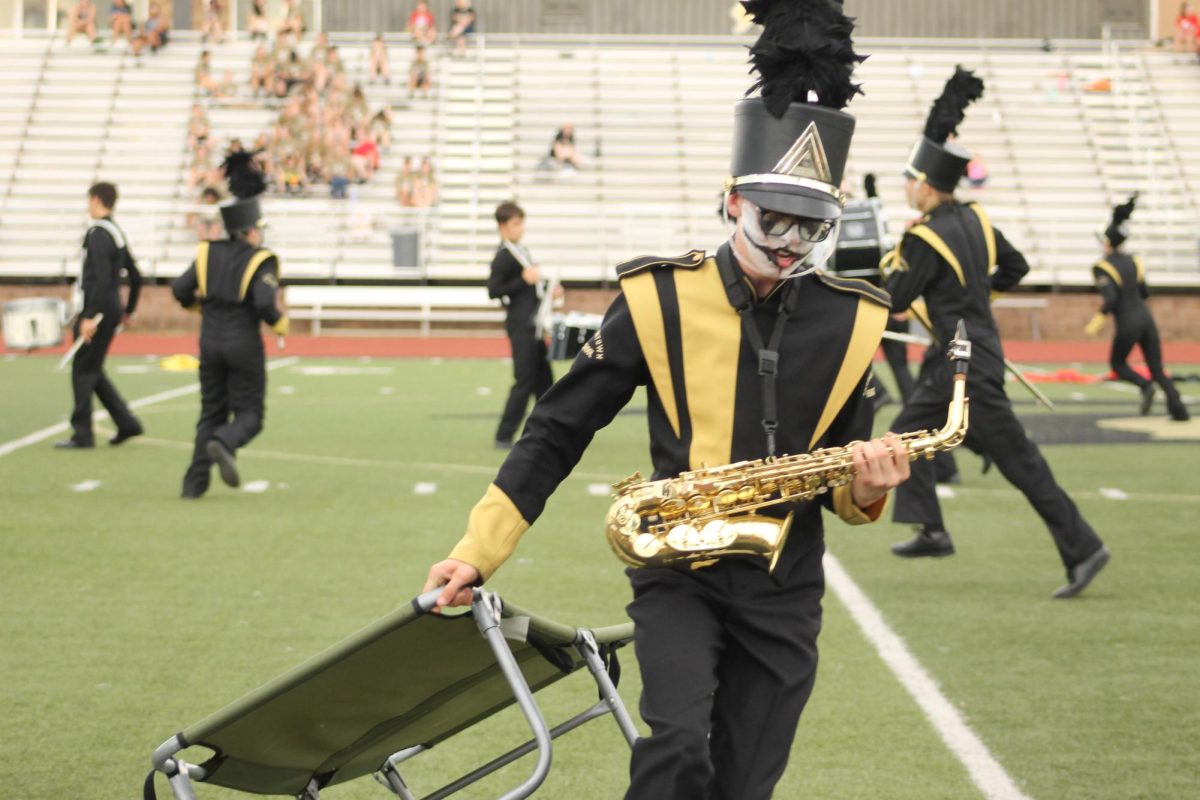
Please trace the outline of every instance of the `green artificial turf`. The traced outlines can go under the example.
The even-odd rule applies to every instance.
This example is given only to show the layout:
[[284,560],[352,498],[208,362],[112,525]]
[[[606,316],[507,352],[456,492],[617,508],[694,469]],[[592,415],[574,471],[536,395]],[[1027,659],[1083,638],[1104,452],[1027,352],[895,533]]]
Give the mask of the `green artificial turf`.
[[[136,797],[153,749],[168,736],[418,594],[429,564],[445,556],[503,457],[490,443],[510,377],[509,366],[499,361],[304,359],[270,373],[265,431],[238,456],[244,481],[262,492],[232,491],[217,482],[200,502],[178,499],[199,404],[192,393],[141,408],[148,435],[115,449],[107,447],[101,422],[94,452],[56,452],[48,439],[0,457],[0,701],[6,733],[0,737],[0,798]],[[1200,456],[1194,444],[1053,445],[1043,449],[1060,481],[1111,547],[1114,561],[1083,598],[1061,603],[1048,597],[1063,578],[1051,540],[1026,503],[994,472],[980,477],[974,456],[959,455],[965,481],[943,505],[959,554],[932,562],[901,562],[886,549],[909,532],[888,522],[853,529],[828,521],[828,545],[1020,787],[1035,799],[1200,797],[1200,698],[1193,673],[1200,656],[1196,575]],[[821,640],[821,670],[777,798],[979,798],[967,774],[831,593]],[[623,621],[628,584],[602,536],[602,518],[610,500],[591,488],[648,468],[641,395],[595,442],[490,587],[519,604],[573,625],[603,625]],[[549,780],[539,797],[621,797],[627,773],[627,748],[610,720],[600,719],[558,741]],[[0,445],[63,421],[69,406],[69,380],[50,357],[0,359]],[[505,712],[413,761],[405,773],[417,792],[427,792],[523,739],[520,715]],[[130,400],[193,384],[195,376],[160,372],[153,361],[139,358],[110,360],[113,379]],[[1134,415],[1136,397],[1104,386],[1048,386],[1061,410]],[[594,689],[579,675],[537,695],[552,723],[594,700]],[[460,796],[493,797],[522,778],[530,763],[523,761]],[[369,779],[327,790],[332,799],[391,796]],[[621,694],[635,711],[639,684],[633,653],[625,650]],[[199,798],[234,798],[234,792],[201,785]],[[1109,499],[1100,489],[1120,489],[1127,499]],[[880,414],[880,430],[896,411],[893,406]]]

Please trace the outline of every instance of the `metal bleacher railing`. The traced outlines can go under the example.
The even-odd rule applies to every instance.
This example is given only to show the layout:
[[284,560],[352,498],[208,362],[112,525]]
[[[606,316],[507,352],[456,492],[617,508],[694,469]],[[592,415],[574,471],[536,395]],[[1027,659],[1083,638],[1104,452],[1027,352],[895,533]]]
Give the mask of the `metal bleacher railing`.
[[[396,113],[395,142],[376,181],[358,188],[356,200],[270,198],[271,238],[293,277],[316,281],[469,282],[483,279],[496,242],[492,210],[501,199],[516,198],[529,210],[529,244],[542,265],[568,283],[602,284],[616,278],[612,266],[634,255],[716,246],[727,233],[716,212],[727,165],[732,105],[748,85],[743,39],[721,38],[491,35],[477,40],[465,59],[435,54],[435,99],[410,102],[402,87],[366,87],[373,104],[384,103]],[[1033,41],[863,40],[858,49],[871,54],[860,75],[867,93],[851,105],[859,121],[848,172],[855,190],[866,172],[875,172],[894,232],[906,218],[898,167],[919,134],[929,104],[956,62],[977,70],[989,84],[986,96],[970,113],[960,135],[990,166],[986,187],[963,192],[985,203],[994,221],[1029,258],[1033,269],[1027,285],[1085,285],[1097,253],[1095,238],[1113,202],[1136,189],[1142,196],[1133,234],[1159,285],[1200,286],[1197,195],[1200,179],[1200,114],[1191,100],[1200,69],[1172,54],[1153,52],[1145,42],[1057,42],[1047,51]],[[184,187],[186,111],[195,98],[190,78],[200,45],[183,37],[139,69],[126,54],[65,48],[60,40],[28,39],[0,49],[0,155],[13,166],[0,168],[0,278],[60,277],[76,270],[84,187],[94,178],[115,180],[124,194],[118,213],[150,274],[166,278],[186,267],[192,246],[186,215],[193,208]],[[398,207],[390,187],[401,156],[434,155],[441,185],[441,204],[428,212]],[[243,98],[208,110],[216,136],[248,136],[270,122],[271,112]],[[584,166],[574,173],[538,169],[558,126],[574,121]],[[394,268],[390,232],[398,227],[416,231],[422,242],[420,262],[412,268]],[[213,48],[215,72],[231,69],[243,85],[252,45],[239,42]],[[338,36],[352,79],[364,77],[368,37]],[[391,41],[394,83],[401,83],[409,45]]]

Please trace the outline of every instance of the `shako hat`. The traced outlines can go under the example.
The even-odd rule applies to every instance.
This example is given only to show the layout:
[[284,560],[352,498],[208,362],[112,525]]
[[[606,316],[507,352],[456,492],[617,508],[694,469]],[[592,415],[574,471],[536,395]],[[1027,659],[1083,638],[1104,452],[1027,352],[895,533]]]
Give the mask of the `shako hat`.
[[967,106],[983,96],[984,82],[962,66],[956,66],[955,73],[947,82],[942,93],[933,104],[927,119],[923,137],[913,148],[903,173],[909,177],[923,181],[939,191],[953,192],[965,172],[972,155],[959,143],[949,138],[955,134],[964,117]]
[[855,21],[844,14],[841,0],[748,0],[741,5],[764,30],[749,52],[758,79],[746,94],[759,90],[759,95],[740,100],[735,107],[733,152],[727,190],[738,192],[761,208],[807,218],[829,220],[840,218],[844,198],[839,189],[855,125],[854,118],[842,110],[862,88],[850,80],[855,66],[865,58],[854,53],[851,36]]
[[262,217],[261,207],[258,198],[267,188],[264,176],[255,163],[255,153],[237,150],[229,153],[222,165],[233,199],[221,204],[219,208],[226,231],[231,235],[260,225]]
[[1128,222],[1135,208],[1138,193],[1134,192],[1125,203],[1118,205],[1113,208],[1111,219],[1102,236],[1103,242],[1115,248],[1121,246],[1129,236]]

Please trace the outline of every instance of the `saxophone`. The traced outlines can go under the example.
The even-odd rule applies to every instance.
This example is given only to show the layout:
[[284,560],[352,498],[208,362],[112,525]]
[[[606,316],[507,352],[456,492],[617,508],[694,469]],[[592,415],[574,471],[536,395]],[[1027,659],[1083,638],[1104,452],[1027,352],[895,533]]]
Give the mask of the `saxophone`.
[[[617,558],[633,567],[652,567],[688,564],[695,569],[708,566],[725,557],[746,556],[766,559],[769,571],[773,570],[786,542],[793,514],[782,520],[751,512],[763,507],[811,499],[835,487],[851,483],[855,474],[851,452],[857,441],[847,445],[816,450],[809,453],[742,462],[685,472],[672,479],[645,481],[638,472],[613,486],[614,500],[606,516],[606,536]],[[954,365],[953,394],[943,428],[905,433],[898,437],[911,461],[923,456],[931,460],[936,452],[952,449],[964,440],[968,425],[968,403],[966,381],[971,349],[961,320],[947,355]]]

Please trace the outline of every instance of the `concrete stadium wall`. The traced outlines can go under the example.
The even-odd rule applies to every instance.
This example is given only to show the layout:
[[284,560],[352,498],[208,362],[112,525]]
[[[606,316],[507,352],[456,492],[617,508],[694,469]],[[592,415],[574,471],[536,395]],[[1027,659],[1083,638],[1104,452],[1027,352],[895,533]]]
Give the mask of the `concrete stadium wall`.
[[[875,37],[1099,38],[1104,22],[1134,23],[1149,31],[1151,0],[933,0],[846,0],[846,12],[858,18],[857,34]],[[564,33],[691,35],[718,35],[731,33],[730,0],[567,0],[474,0],[483,31],[491,33]],[[327,2],[323,4],[323,27],[330,31],[403,31],[412,4],[389,0],[359,0],[355,2]],[[430,6],[443,29],[447,25],[452,0],[430,0]]]
[[[1020,293],[1020,298],[1045,298],[1049,307],[1038,310],[1004,308],[996,310],[996,318],[1005,339],[1030,340],[1034,329],[1033,315],[1037,314],[1037,325],[1042,341],[1078,341],[1086,338],[1082,329],[1098,306],[1098,296],[1088,293]],[[1159,294],[1152,295],[1150,302],[1162,337],[1166,341],[1200,342],[1200,294]],[[174,300],[167,286],[152,285],[144,288],[135,331],[163,333],[191,332],[198,329],[197,317],[181,309]],[[599,313],[604,311],[615,295],[615,290],[577,289],[567,287],[564,307],[577,311]],[[69,289],[64,285],[0,284],[0,308],[10,300],[26,297],[56,297],[69,300]],[[500,326],[495,326],[496,334],[503,332]],[[296,331],[300,332],[305,328],[301,324]]]

